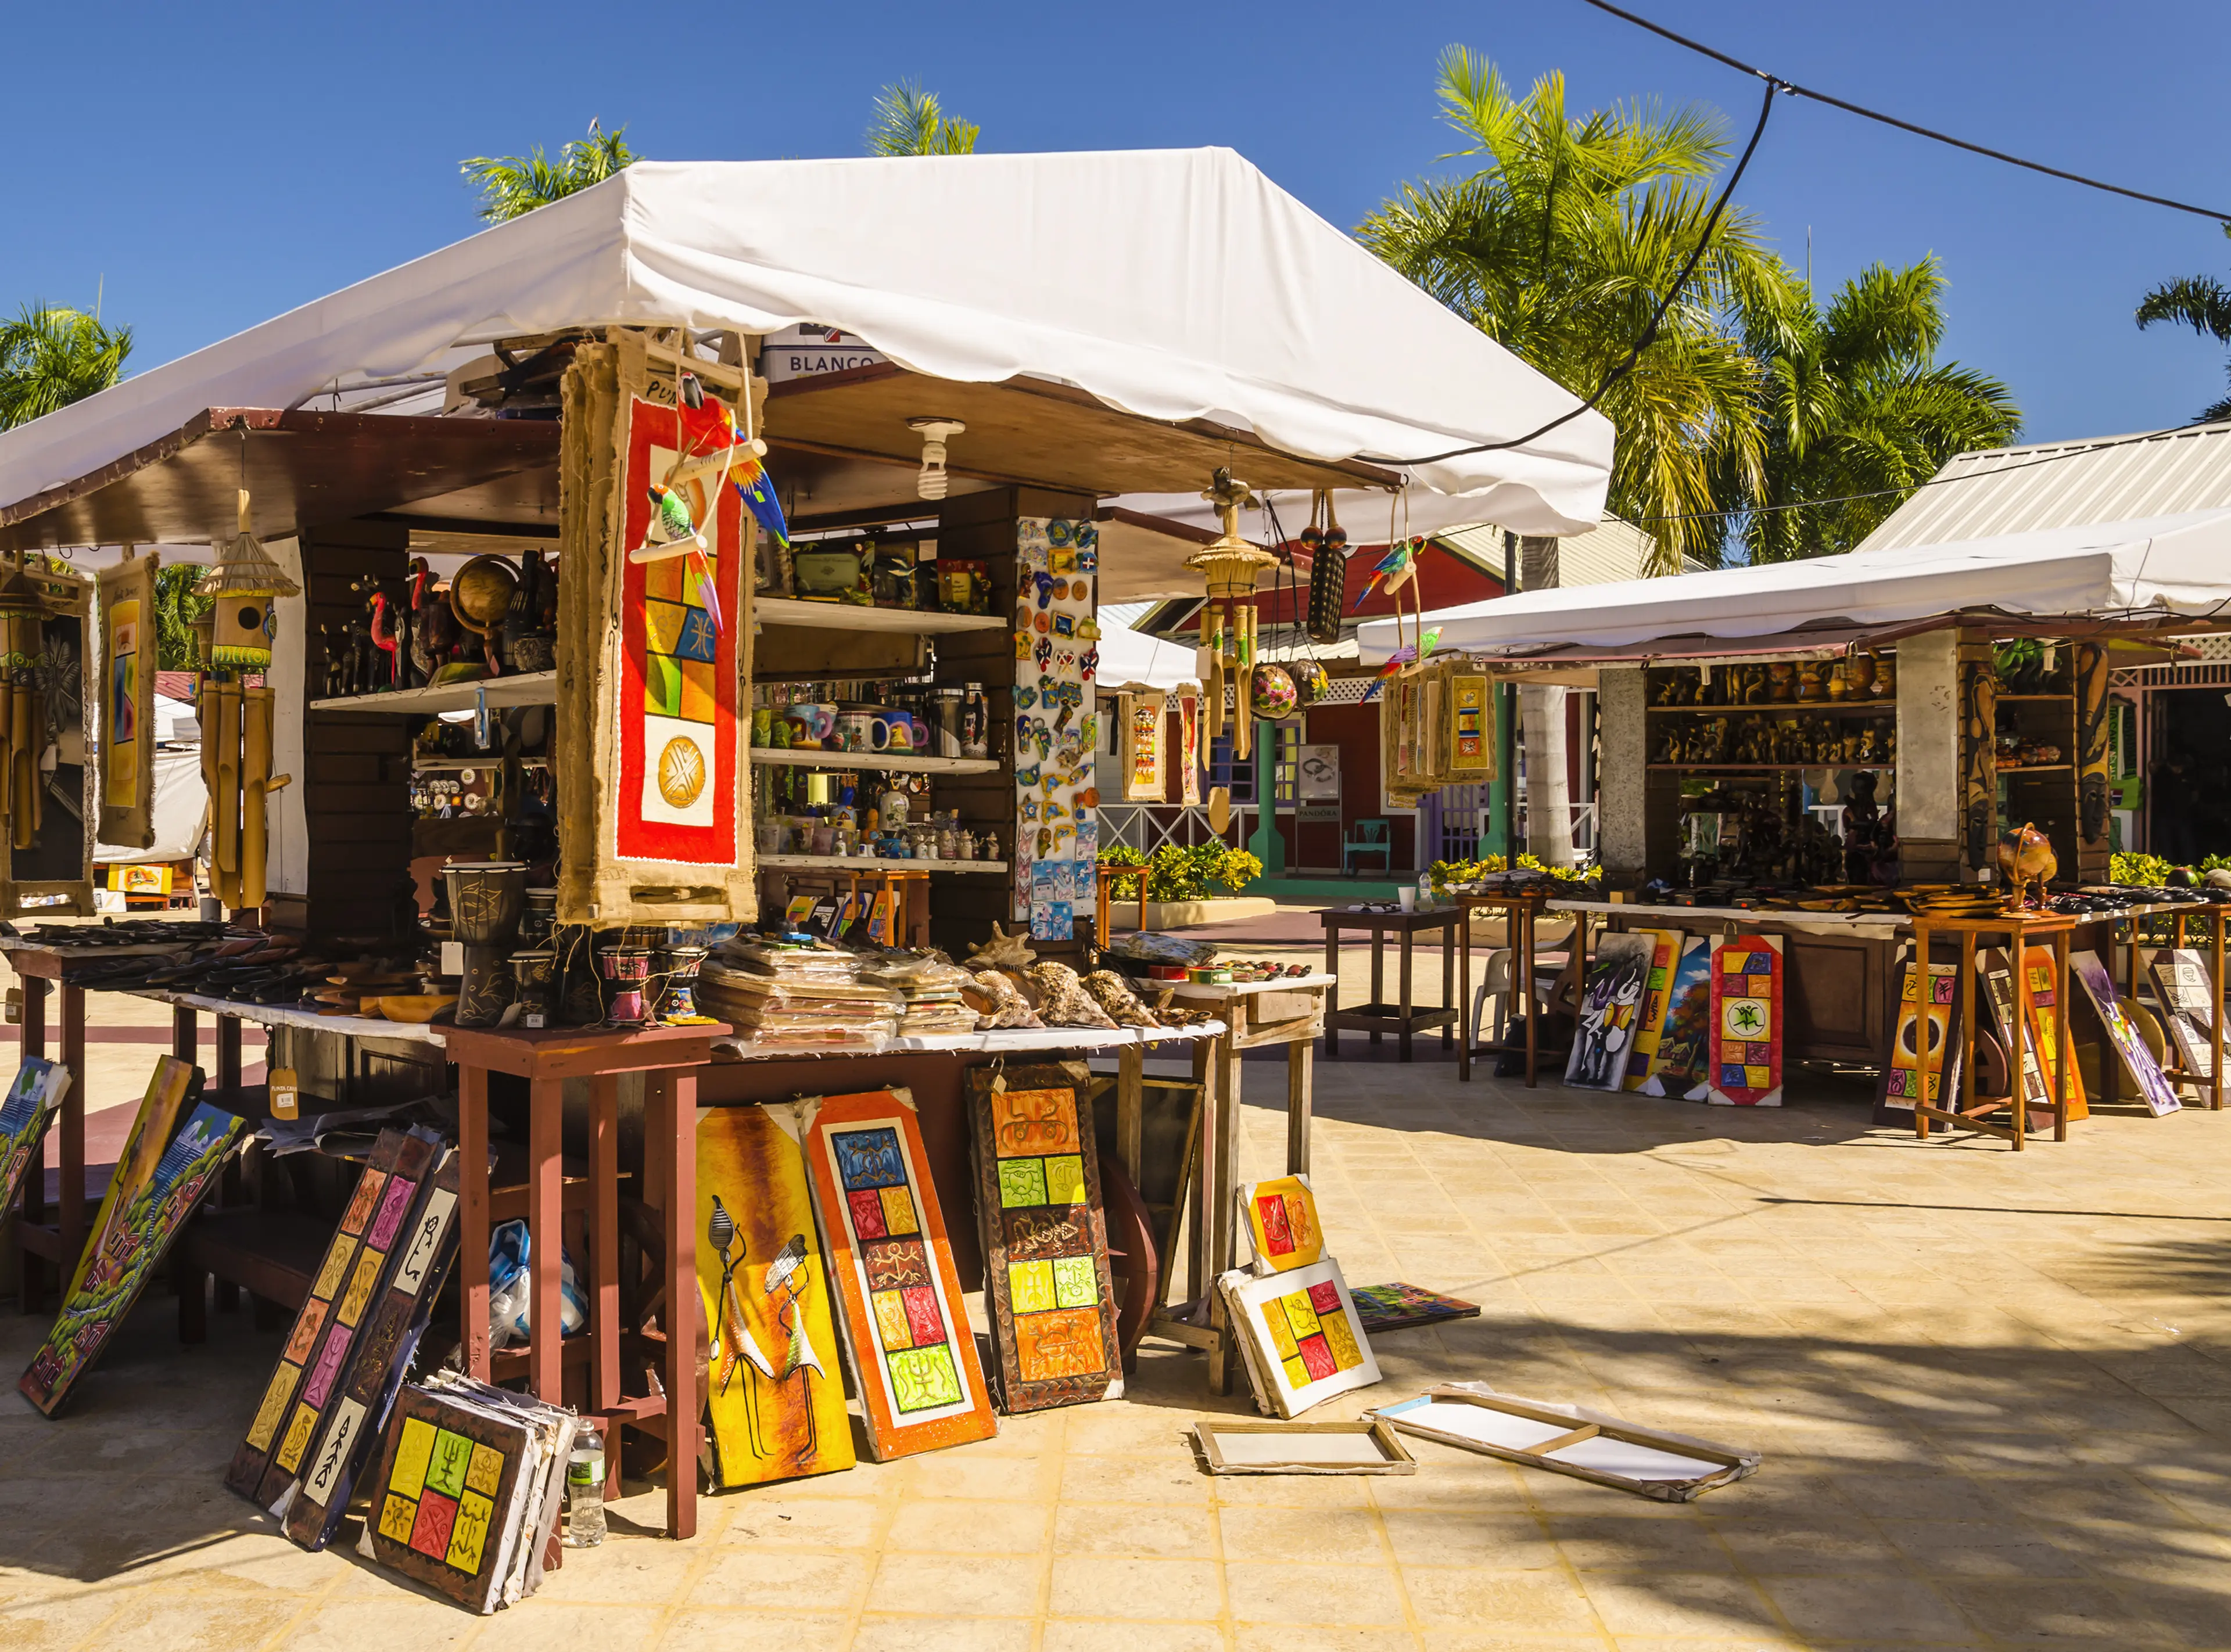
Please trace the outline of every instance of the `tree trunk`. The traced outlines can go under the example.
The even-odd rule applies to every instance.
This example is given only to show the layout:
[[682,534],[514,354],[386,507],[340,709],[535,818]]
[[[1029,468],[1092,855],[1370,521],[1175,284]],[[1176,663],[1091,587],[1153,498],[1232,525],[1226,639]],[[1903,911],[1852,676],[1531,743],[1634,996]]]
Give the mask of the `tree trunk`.
[[[1559,686],[1523,687],[1519,694],[1527,784],[1527,849],[1545,866],[1566,868],[1575,864],[1570,791],[1568,776],[1567,690]],[[1528,591],[1555,588],[1560,584],[1560,542],[1555,537],[1525,537],[1521,539],[1522,587]]]

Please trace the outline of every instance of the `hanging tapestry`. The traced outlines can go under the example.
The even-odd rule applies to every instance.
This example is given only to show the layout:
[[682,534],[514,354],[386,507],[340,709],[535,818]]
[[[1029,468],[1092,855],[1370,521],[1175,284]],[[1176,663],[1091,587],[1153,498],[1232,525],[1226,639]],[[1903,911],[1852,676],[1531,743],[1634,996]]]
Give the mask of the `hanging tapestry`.
[[203,1075],[191,1064],[161,1057],[132,1128],[56,1321],[18,1385],[41,1411],[52,1416],[125,1317],[244,1129],[243,1120],[205,1104],[197,1104],[174,1133],[172,1126],[199,1089]]
[[101,703],[99,734],[100,842],[119,847],[145,849],[154,843],[152,816],[154,738],[156,574],[160,559],[152,553],[132,558],[99,573]]
[[456,1248],[456,1220],[462,1178],[455,1148],[438,1147],[436,1168],[409,1204],[410,1218],[391,1230],[386,1224],[387,1201],[374,1221],[371,1242],[376,1247],[384,1238],[390,1259],[383,1272],[385,1286],[363,1333],[353,1340],[339,1384],[284,1510],[285,1530],[291,1539],[313,1552],[326,1547],[340,1527],[354,1483],[370,1457],[430,1318]]
[[850,1095],[805,1099],[790,1106],[805,1158],[812,1201],[839,1307],[837,1326],[860,1390],[870,1454],[877,1462],[993,1436],[997,1428],[934,1191],[929,1183],[923,1144],[911,1095],[902,1087]]
[[2106,968],[2097,953],[2086,950],[2073,952],[2070,960],[2071,978],[2081,984],[2105,1029],[2106,1040],[2151,1113],[2157,1118],[2182,1109],[2175,1086],[2166,1077],[2126,1010]]
[[46,1133],[71,1083],[71,1070],[59,1063],[39,1057],[25,1057],[0,1107],[0,1214],[15,1210],[14,1198],[28,1169],[39,1160]]
[[830,1278],[818,1242],[805,1167],[799,1144],[767,1108],[744,1106],[715,1108],[702,1114],[697,1131],[697,1276],[706,1324],[711,1330],[706,1392],[714,1482],[723,1489],[850,1468],[856,1462],[831,1313]]
[[969,1072],[978,1213],[985,1260],[988,1313],[999,1358],[1002,1410],[1014,1413],[1122,1396],[1123,1383],[1087,1068],[1080,1062]]
[[1772,936],[1743,936],[1715,947],[1711,978],[1711,1043],[1709,1100],[1717,1105],[1779,1106],[1782,1100],[1783,963],[1781,938]]
[[1026,517],[1018,519],[1014,758],[1018,812],[1013,861],[1012,917],[1027,920],[1034,940],[1070,940],[1077,902],[1090,909],[1096,898],[1098,794],[1094,770],[1098,727],[1092,686],[1098,663],[1096,606],[1097,529],[1090,520]]

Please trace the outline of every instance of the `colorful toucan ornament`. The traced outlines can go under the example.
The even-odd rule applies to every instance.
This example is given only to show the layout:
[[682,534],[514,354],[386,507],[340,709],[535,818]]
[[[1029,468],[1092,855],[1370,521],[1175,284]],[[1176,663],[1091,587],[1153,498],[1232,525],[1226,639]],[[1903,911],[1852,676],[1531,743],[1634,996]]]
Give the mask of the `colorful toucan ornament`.
[[1368,703],[1376,698],[1381,687],[1405,668],[1430,654],[1437,644],[1439,631],[1437,628],[1425,633],[1416,646],[1406,645],[1395,650],[1381,667],[1374,681],[1366,692],[1361,703]]
[[1352,611],[1359,610],[1374,591],[1382,587],[1391,597],[1416,578],[1418,557],[1424,545],[1423,539],[1414,538],[1390,545],[1375,566],[1374,573],[1360,594]]

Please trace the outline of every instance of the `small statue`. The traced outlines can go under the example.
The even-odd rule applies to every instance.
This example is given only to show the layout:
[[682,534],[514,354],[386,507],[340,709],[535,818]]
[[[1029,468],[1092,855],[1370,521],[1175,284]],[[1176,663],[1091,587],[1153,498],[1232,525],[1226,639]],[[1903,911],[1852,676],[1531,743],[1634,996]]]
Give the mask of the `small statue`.
[[2008,831],[2001,838],[1996,853],[1998,866],[2008,884],[2008,912],[2021,911],[2029,904],[2026,894],[2032,882],[2037,886],[2038,905],[2041,906],[2048,881],[2058,872],[2058,861],[2047,836],[2027,822],[2022,827]]

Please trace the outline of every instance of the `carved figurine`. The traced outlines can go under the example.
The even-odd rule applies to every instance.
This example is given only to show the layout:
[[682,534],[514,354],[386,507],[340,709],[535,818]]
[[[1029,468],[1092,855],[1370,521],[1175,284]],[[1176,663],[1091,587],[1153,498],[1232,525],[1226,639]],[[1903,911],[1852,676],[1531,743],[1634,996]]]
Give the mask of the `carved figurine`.
[[2035,883],[2039,905],[2042,905],[2047,882],[2058,871],[2058,861],[2047,836],[2027,822],[2022,827],[2008,831],[2001,838],[1996,853],[1998,865],[2008,886],[2007,911],[2019,911],[2029,903],[2027,894],[2030,884]]

